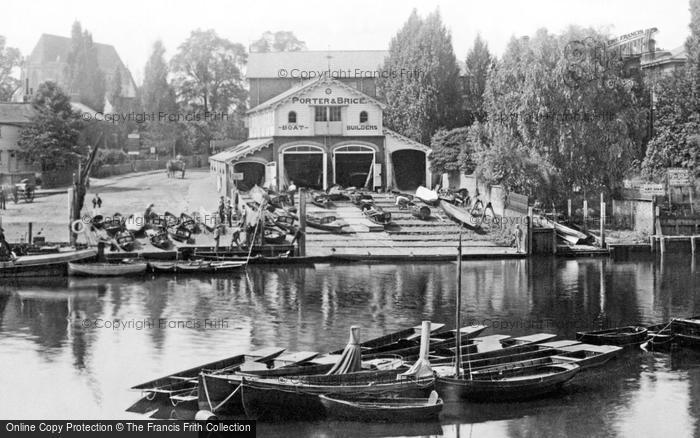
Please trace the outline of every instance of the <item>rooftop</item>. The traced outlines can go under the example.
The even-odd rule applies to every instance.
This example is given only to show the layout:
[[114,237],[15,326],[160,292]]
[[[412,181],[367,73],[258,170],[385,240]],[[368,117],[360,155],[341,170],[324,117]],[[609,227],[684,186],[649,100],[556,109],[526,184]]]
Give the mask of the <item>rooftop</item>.
[[25,124],[31,122],[31,117],[35,114],[31,104],[25,103],[0,103],[0,124]]

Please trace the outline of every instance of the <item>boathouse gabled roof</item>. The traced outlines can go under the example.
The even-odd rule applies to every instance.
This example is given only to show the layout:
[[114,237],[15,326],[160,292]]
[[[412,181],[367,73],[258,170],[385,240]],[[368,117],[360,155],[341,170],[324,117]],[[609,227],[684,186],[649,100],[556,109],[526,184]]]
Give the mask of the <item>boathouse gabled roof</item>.
[[383,128],[384,136],[390,136],[401,142],[405,143],[427,154],[429,154],[432,150],[431,148],[421,143],[411,139],[410,138],[391,130],[387,128]]
[[247,111],[247,114],[255,113],[263,110],[276,108],[280,105],[292,99],[291,98],[320,87],[325,86],[333,85],[343,89],[354,95],[362,97],[384,109],[385,105],[381,102],[338,80],[331,78],[320,77],[318,79],[309,81],[295,87],[291,88]]
[[250,139],[236,146],[227,149],[208,158],[210,161],[214,161],[226,163],[237,160],[241,158],[254,153],[273,144],[273,139],[269,137],[265,138]]

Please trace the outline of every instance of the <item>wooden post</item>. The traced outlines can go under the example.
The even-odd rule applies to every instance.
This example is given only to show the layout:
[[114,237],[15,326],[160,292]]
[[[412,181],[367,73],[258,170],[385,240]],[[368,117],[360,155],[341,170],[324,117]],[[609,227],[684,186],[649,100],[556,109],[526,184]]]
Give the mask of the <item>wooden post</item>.
[[76,242],[76,237],[72,231],[72,223],[74,215],[75,203],[74,196],[75,188],[69,188],[68,191],[69,213],[69,219],[68,223],[69,233],[69,242],[71,246],[74,246]]
[[583,202],[583,227],[584,231],[587,231],[588,210],[588,203],[586,199],[584,199]]
[[528,255],[532,255],[532,241],[533,219],[534,214],[533,207],[528,207],[528,218],[526,242],[527,246],[526,250]]
[[28,222],[28,238],[27,242],[30,246],[32,243],[32,230],[33,226],[32,222]]
[[306,189],[299,189],[299,213],[300,235],[298,240],[297,240],[299,256],[304,257],[306,256],[306,246],[305,242],[306,238]]
[[695,237],[694,235],[690,237],[691,241],[691,252],[693,256],[695,255],[696,251],[696,242]]
[[459,378],[463,375],[461,360],[461,310],[462,274],[461,270],[462,266],[461,259],[462,261],[462,229],[460,224],[459,233],[459,241],[457,259],[457,277],[455,318],[456,318],[455,326],[456,332],[456,345],[455,368],[455,377]]
[[605,202],[601,202],[600,221],[600,232],[601,244],[601,248],[605,248],[606,244],[605,243],[605,230],[606,208],[606,204]]
[[567,201],[567,214],[569,221],[570,222],[571,222],[572,212],[572,201],[573,200],[569,199]]

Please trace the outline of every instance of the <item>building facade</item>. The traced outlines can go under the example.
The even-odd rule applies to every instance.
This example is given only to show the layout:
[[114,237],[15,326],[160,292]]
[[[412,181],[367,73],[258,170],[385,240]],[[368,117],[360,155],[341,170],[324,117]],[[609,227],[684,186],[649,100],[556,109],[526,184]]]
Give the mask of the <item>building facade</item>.
[[[217,187],[221,193],[229,194],[234,190],[248,191],[254,184],[283,190],[293,182],[298,187],[323,190],[335,185],[346,187],[362,187],[372,190],[391,188],[402,190],[413,190],[421,185],[430,186],[432,177],[428,159],[430,148],[383,127],[384,104],[377,99],[375,78],[369,72],[354,78],[357,71],[378,71],[381,65],[376,52],[372,51],[366,59],[357,52],[349,52],[353,55],[343,56],[333,51],[325,61],[343,59],[343,64],[331,64],[313,77],[290,80],[287,76],[314,71],[322,61],[318,51],[309,56],[313,62],[303,63],[305,52],[293,52],[297,63],[274,62],[275,55],[282,61],[287,60],[289,54],[264,54],[265,68],[256,65],[256,54],[251,54],[248,73],[251,86],[251,95],[268,97],[247,112],[249,136],[247,141],[210,157],[211,172],[217,177]],[[272,69],[279,71],[285,70],[278,82],[273,78],[266,77]],[[360,63],[361,67],[354,67],[351,62]],[[251,97],[252,102],[258,102],[259,97]]]
[[29,178],[34,176],[34,166],[21,156],[18,142],[20,135],[22,129],[29,123],[34,112],[30,104],[18,103],[0,103],[0,185],[10,185],[18,182],[24,178]]

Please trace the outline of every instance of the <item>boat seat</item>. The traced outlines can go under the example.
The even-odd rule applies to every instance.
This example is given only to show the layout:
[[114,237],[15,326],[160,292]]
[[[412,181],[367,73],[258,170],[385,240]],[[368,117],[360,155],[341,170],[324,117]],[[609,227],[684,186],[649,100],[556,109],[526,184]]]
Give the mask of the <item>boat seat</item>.
[[438,400],[439,400],[439,396],[437,392],[433,390],[430,394],[429,397],[428,401],[428,405],[433,405],[437,404]]

